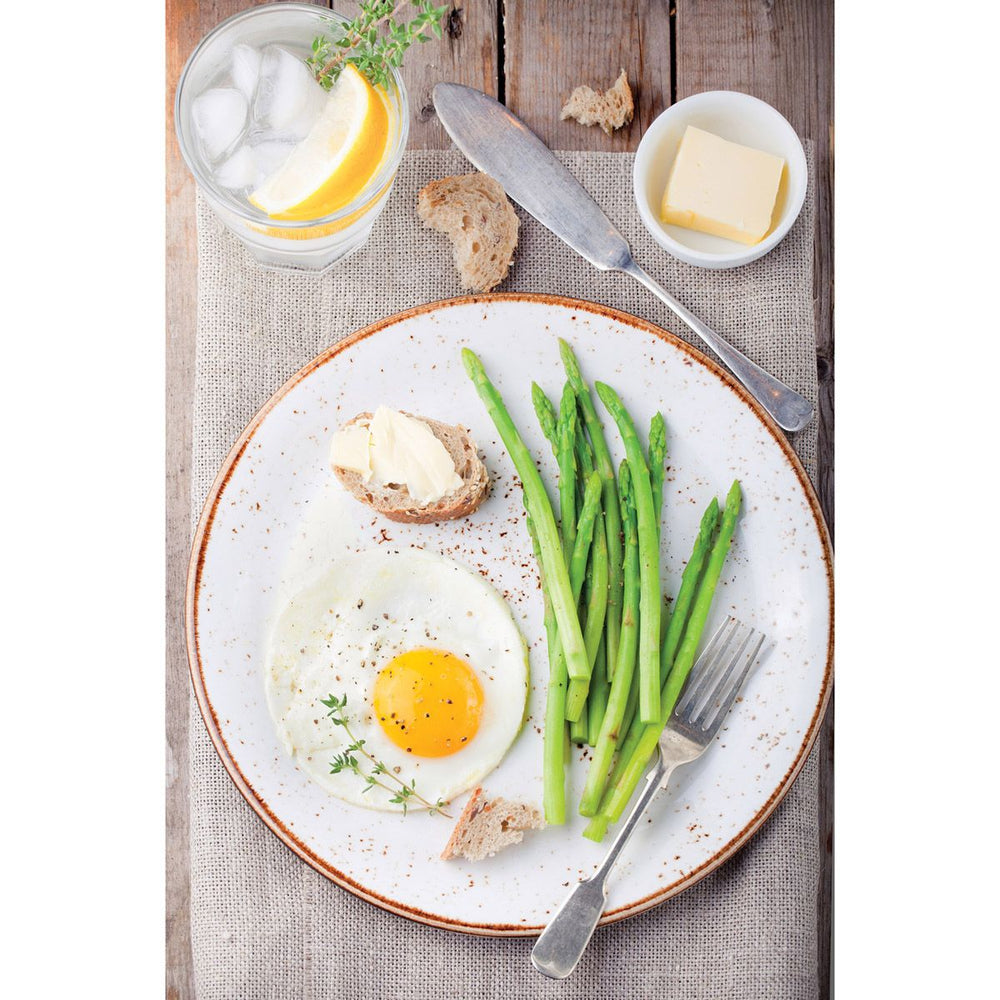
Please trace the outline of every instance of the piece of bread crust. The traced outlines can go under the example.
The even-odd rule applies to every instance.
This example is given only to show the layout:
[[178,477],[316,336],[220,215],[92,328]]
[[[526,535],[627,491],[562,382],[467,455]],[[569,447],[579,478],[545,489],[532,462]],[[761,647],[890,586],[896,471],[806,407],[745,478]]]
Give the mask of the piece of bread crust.
[[460,857],[473,861],[479,861],[523,840],[523,831],[530,829],[542,829],[545,825],[542,815],[535,807],[521,803],[511,803],[501,798],[485,800],[482,787],[476,787],[456,824],[451,836],[441,855],[444,860]]
[[519,221],[501,185],[487,174],[475,173],[445,177],[427,184],[418,194],[418,214],[425,225],[448,236],[453,244],[453,257],[463,288],[478,291],[490,291],[507,276],[517,244]]
[[[488,494],[489,484],[488,472],[478,454],[477,447],[466,428],[446,424],[421,416],[415,418],[426,423],[449,452],[463,486],[445,495],[433,504],[420,505],[409,493],[404,485],[377,486],[365,482],[358,472],[334,466],[333,470],[348,491],[357,499],[392,521],[408,523],[431,523],[465,517],[476,510]],[[372,413],[360,413],[346,425],[372,419]]]
[[588,86],[580,86],[575,89],[561,111],[560,118],[564,120],[572,118],[587,126],[598,124],[608,135],[632,121],[634,110],[634,104],[626,73],[623,69],[619,77],[611,88],[601,94]]

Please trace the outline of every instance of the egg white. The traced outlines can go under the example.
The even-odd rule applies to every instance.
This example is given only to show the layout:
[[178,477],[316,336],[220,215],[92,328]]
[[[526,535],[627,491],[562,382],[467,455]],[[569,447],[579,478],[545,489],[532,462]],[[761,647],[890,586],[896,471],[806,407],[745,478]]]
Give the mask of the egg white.
[[[339,559],[318,579],[290,600],[274,626],[264,667],[269,707],[283,745],[307,775],[336,797],[361,806],[400,812],[381,788],[369,787],[353,772],[330,773],[330,760],[349,742],[345,730],[333,723],[319,700],[347,694],[345,714],[354,737],[366,740],[365,749],[430,801],[448,801],[471,788],[498,765],[519,732],[525,716],[528,690],[528,659],[526,645],[505,602],[486,580],[450,559],[424,550],[368,550]],[[407,753],[387,738],[372,710],[374,683],[380,671],[398,654],[421,647],[445,650],[464,659],[477,675],[484,694],[479,729],[466,746],[447,757],[429,758]],[[407,808],[421,808],[412,797]]]

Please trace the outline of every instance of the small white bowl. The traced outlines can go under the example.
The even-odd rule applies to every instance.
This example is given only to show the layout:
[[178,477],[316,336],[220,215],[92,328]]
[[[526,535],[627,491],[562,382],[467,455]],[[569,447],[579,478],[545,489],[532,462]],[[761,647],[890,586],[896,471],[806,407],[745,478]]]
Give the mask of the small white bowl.
[[[792,126],[776,109],[754,97],[734,91],[709,91],[683,99],[660,114],[645,132],[638,147],[633,168],[634,196],[642,221],[655,240],[674,257],[694,265],[714,269],[731,268],[751,262],[766,254],[786,235],[800,212],[805,197],[808,171],[803,146]],[[775,212],[778,222],[761,242],[751,246],[662,222],[659,217],[659,207],[684,130],[690,124],[726,139],[782,157],[786,163],[778,193]]]

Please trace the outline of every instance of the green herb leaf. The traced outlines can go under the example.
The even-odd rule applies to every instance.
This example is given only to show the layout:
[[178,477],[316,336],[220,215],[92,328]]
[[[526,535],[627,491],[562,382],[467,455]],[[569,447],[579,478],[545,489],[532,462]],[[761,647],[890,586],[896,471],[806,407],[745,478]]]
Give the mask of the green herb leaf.
[[411,0],[410,6],[416,9],[416,15],[408,22],[404,20],[397,21],[397,7],[404,6],[396,0],[363,0],[357,17],[347,22],[331,24],[328,36],[316,36],[311,45],[312,55],[304,61],[325,91],[330,89],[347,63],[352,63],[374,86],[389,87],[392,76],[392,69],[401,66],[407,48],[415,41],[424,42],[430,39],[422,31],[428,27],[437,39],[442,37],[441,21],[448,11],[448,5],[434,7],[430,0]]
[[[347,702],[346,694],[339,698],[331,694],[327,699],[320,699],[321,704],[329,709],[328,715],[335,725],[342,726],[351,742],[330,761],[330,774],[337,774],[347,770],[352,771],[366,783],[361,793],[366,793],[376,786],[392,796],[387,800],[392,804],[402,805],[403,815],[407,815],[407,800],[414,797],[432,814],[436,813],[451,818],[443,809],[445,803],[439,799],[434,805],[417,792],[415,778],[408,783],[389,770],[384,762],[377,759],[365,749],[366,740],[354,736],[344,713]],[[357,753],[365,757],[371,769],[369,775],[362,772]],[[379,779],[382,775],[386,776],[387,783]]]

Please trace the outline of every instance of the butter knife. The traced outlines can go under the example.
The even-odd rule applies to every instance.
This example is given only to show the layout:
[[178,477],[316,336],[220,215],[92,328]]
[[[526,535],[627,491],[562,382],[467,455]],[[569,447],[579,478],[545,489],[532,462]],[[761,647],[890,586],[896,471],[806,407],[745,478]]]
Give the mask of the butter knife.
[[729,344],[662,287],[634,261],[628,244],[588,193],[539,138],[505,106],[480,91],[453,83],[438,83],[432,92],[436,113],[450,137],[474,166],[498,180],[512,199],[598,269],[620,271],[641,282],[708,345],[747,388],[781,428],[787,431],[799,431],[813,418],[813,407],[805,398],[769,374]]

